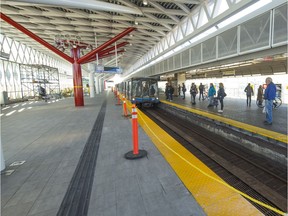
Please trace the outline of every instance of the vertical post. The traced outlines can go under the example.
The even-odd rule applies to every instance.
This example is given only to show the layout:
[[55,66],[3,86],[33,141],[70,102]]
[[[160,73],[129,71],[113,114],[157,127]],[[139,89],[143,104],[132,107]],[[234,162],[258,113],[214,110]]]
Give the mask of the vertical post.
[[72,56],[74,60],[73,65],[73,78],[74,92],[74,96],[75,106],[84,106],[83,89],[82,82],[82,78],[81,65],[77,62],[79,57],[80,57],[80,48],[78,47],[76,48],[72,48]]
[[126,99],[124,95],[122,101],[123,99],[123,116],[125,117],[129,117],[127,112],[127,108]]
[[96,94],[99,94],[99,80],[98,75],[95,80]]
[[90,76],[89,79],[90,95],[90,98],[94,98],[95,96],[95,92],[94,88],[95,90],[94,85],[94,74],[91,70],[89,76]]
[[120,100],[120,94],[121,93],[117,92],[117,104],[115,105],[121,105]]
[[5,168],[5,162],[3,152],[1,140],[0,138],[0,147],[1,155],[0,153],[1,161],[1,170],[0,171],[3,171]]
[[136,159],[144,157],[147,155],[147,151],[143,150],[139,150],[138,139],[138,129],[137,114],[137,110],[135,104],[133,104],[132,107],[132,133],[133,147],[133,151],[131,151],[125,154],[125,158],[128,159]]
[[135,155],[139,154],[138,143],[138,127],[137,116],[137,112],[135,104],[133,104],[132,109],[132,129],[133,145],[133,154]]
[[98,81],[99,89],[99,93],[103,92],[102,91],[102,83],[101,79],[103,78],[99,77]]

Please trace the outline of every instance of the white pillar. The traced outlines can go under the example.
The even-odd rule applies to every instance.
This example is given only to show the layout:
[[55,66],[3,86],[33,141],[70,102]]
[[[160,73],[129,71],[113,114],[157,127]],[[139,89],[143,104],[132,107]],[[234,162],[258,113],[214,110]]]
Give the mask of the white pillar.
[[102,91],[102,78],[100,78],[98,79],[99,83],[98,81],[99,89],[99,93],[103,92]]
[[4,170],[5,168],[5,162],[3,152],[1,140],[0,138],[0,147],[1,155],[0,153],[1,161],[1,170],[0,171]]
[[89,76],[90,74],[89,80],[90,94],[90,98],[94,98],[95,96],[94,80],[94,73],[90,71],[90,72]]
[[99,94],[99,79],[97,76],[95,80],[96,94]]

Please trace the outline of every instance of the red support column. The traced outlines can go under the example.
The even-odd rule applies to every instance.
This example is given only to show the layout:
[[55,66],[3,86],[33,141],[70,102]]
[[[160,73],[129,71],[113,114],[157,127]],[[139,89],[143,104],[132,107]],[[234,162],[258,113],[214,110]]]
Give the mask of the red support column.
[[71,50],[73,59],[74,59],[73,68],[73,76],[74,92],[74,96],[75,106],[84,106],[83,89],[82,82],[82,78],[81,65],[77,62],[80,56],[80,48],[78,47],[76,48],[74,48]]

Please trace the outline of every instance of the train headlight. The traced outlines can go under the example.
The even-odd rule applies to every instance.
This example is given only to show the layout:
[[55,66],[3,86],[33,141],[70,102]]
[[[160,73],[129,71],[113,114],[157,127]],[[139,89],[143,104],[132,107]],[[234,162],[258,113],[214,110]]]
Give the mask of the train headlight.
[[135,101],[135,98],[132,98],[132,101]]
[[156,99],[157,100],[159,100],[158,96]]

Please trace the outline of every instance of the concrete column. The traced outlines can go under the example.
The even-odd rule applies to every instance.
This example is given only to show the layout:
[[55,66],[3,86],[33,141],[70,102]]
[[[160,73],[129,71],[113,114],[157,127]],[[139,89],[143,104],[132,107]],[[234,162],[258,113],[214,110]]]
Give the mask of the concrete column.
[[95,80],[96,94],[97,94],[101,93],[99,91],[99,78],[97,77],[96,76]]
[[89,77],[89,81],[90,93],[90,98],[94,98],[95,97],[95,93],[94,80],[94,73],[90,71]]
[[[177,76],[177,91],[176,89],[177,93],[178,96],[178,85],[179,83],[181,87],[181,91],[182,89],[182,83],[184,83],[184,85],[186,80],[185,73],[178,73]],[[186,93],[189,92],[187,85],[186,88],[187,89]],[[180,93],[180,95],[182,95],[182,90]]]
[[0,171],[4,170],[5,168],[5,162],[3,152],[1,140],[0,138],[0,147],[1,155],[0,153],[1,161],[1,170]]
[[99,83],[98,81],[99,89],[99,93],[101,93],[103,91],[102,86],[102,78],[100,78],[98,79]]

